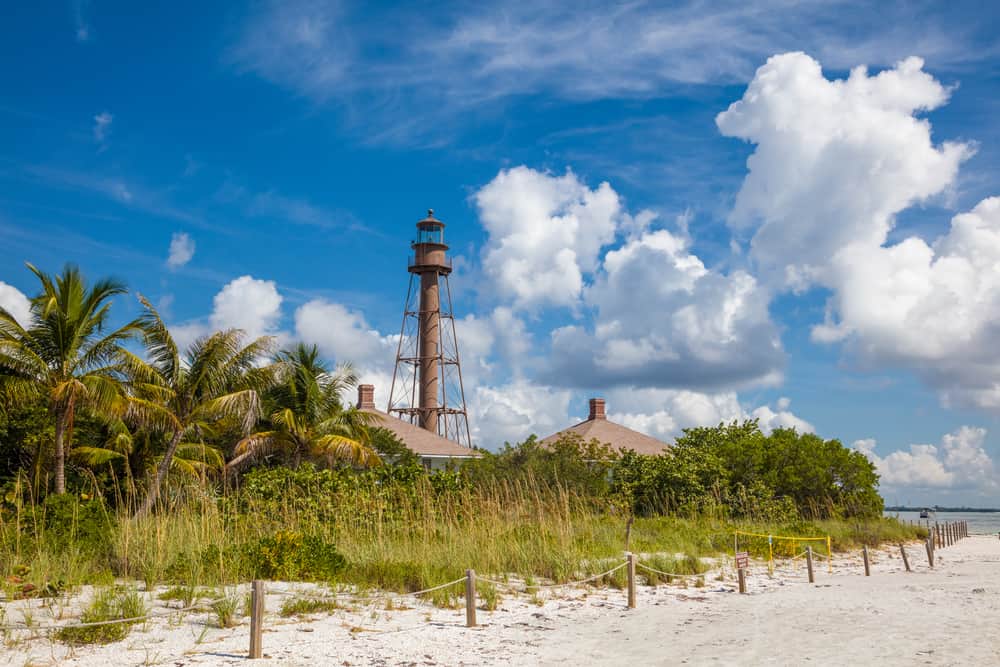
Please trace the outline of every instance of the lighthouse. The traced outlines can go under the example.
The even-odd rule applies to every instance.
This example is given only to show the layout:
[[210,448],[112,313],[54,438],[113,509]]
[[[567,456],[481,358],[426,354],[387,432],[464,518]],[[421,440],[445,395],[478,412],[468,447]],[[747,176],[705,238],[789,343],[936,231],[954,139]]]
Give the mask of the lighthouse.
[[444,235],[446,224],[434,217],[432,209],[425,218],[416,223],[416,236],[412,242],[408,268],[410,276],[387,411],[428,431],[467,446],[471,444],[449,281],[452,268]]

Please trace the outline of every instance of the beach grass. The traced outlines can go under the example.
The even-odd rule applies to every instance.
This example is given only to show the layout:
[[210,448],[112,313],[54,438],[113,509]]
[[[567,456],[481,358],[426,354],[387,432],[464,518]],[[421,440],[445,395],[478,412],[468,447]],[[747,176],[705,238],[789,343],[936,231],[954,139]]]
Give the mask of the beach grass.
[[[627,517],[613,506],[599,504],[561,488],[521,482],[505,482],[440,494],[423,483],[400,488],[348,488],[310,504],[291,495],[274,498],[241,493],[237,503],[230,497],[188,493],[159,513],[134,518],[127,508],[100,515],[96,523],[72,525],[83,512],[69,515],[70,526],[52,527],[43,505],[20,507],[18,519],[0,525],[0,562],[6,580],[18,566],[37,587],[58,579],[72,585],[128,580],[144,581],[147,588],[168,583],[178,599],[188,603],[200,596],[197,587],[219,587],[258,578],[323,581],[357,588],[413,592],[463,577],[467,568],[489,577],[514,576],[540,583],[565,583],[605,572],[624,560]],[[636,517],[630,531],[629,550],[653,559],[653,567],[676,574],[696,574],[705,570],[700,558],[730,554],[734,551],[734,531],[782,536],[830,536],[834,552],[866,544],[911,540],[923,536],[922,530],[891,519],[759,522],[704,515]],[[740,546],[757,555],[767,554],[767,538],[741,538]],[[803,544],[777,540],[773,546],[776,556],[795,556]],[[436,593],[435,602],[448,606],[461,592],[458,587]],[[623,569],[594,583],[619,587],[626,583]],[[816,550],[825,554],[825,544],[813,543]]]

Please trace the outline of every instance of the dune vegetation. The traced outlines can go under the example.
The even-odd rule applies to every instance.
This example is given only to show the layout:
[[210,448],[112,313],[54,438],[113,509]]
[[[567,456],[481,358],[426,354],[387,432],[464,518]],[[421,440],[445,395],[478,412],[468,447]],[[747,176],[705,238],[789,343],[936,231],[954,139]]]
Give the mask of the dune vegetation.
[[[734,530],[791,535],[830,535],[835,549],[915,537],[919,530],[882,517],[877,474],[868,459],[837,441],[785,429],[765,435],[754,421],[687,430],[663,456],[616,455],[603,444],[567,437],[545,448],[532,437],[443,472],[426,472],[401,443],[342,398],[358,381],[349,365],[334,366],[305,344],[277,350],[271,338],[249,340],[240,330],[217,331],[181,348],[151,303],[139,296],[139,317],[121,324],[112,317],[112,305],[127,297],[124,285],[110,279],[91,284],[72,266],[53,277],[31,267],[41,285],[26,323],[0,308],[0,571],[8,597],[54,595],[71,586],[129,581],[193,591],[256,579],[322,581],[364,589],[416,590],[461,577],[467,567],[492,576],[562,582],[607,570],[630,550],[648,555],[670,572],[693,573],[706,569],[700,557],[731,553]],[[93,614],[102,614],[129,599],[102,597]],[[622,586],[621,570],[602,583]],[[435,600],[444,605],[455,592],[445,590]]]

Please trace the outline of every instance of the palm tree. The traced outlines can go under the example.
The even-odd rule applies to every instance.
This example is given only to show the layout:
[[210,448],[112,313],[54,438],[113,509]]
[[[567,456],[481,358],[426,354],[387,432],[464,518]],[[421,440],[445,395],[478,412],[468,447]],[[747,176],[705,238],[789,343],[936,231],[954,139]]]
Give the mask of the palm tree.
[[328,461],[340,460],[366,466],[380,464],[379,457],[372,447],[368,427],[375,420],[371,414],[352,408],[344,409],[340,399],[341,392],[357,385],[357,376],[347,365],[332,373],[320,359],[317,348],[300,343],[290,349],[280,352],[276,358],[276,366],[280,368],[281,380],[267,396],[266,403],[270,411],[270,430],[257,432],[241,440],[236,447],[236,456],[227,466],[227,472],[233,471],[249,459],[259,458],[270,453],[280,452],[290,457],[293,466],[298,468],[304,457]]
[[29,322],[19,323],[9,311],[0,308],[0,392],[9,401],[20,403],[43,400],[54,420],[54,485],[56,494],[65,493],[65,461],[72,444],[74,420],[78,410],[87,408],[109,415],[121,410],[125,402],[117,362],[123,343],[138,332],[137,322],[133,321],[108,333],[110,299],[127,291],[123,284],[112,279],[102,279],[90,287],[76,267],[68,265],[55,278],[27,264],[42,284],[42,292],[31,301]]
[[[107,437],[101,445],[76,446],[71,454],[89,468],[97,468],[110,465],[115,462],[123,462],[126,476],[126,487],[134,493],[134,484],[132,483],[130,459],[136,454],[136,434],[132,432],[121,418],[115,417],[105,423]],[[224,468],[225,460],[222,452],[217,448],[201,442],[179,444],[174,454],[172,466],[179,471],[191,477],[203,478],[210,473],[220,473]]]
[[177,464],[177,454],[189,449],[196,453],[202,445],[202,436],[213,433],[213,428],[223,422],[235,422],[243,433],[249,433],[259,419],[260,393],[274,385],[276,367],[259,365],[259,360],[270,352],[273,342],[271,337],[261,337],[244,345],[244,332],[234,329],[222,331],[198,339],[181,355],[173,338],[157,312],[146,299],[139,296],[146,312],[140,319],[148,361],[128,352],[125,356],[131,393],[129,414],[134,421],[152,430],[164,433],[168,444],[151,480],[139,514],[147,514],[154,506],[172,465]]

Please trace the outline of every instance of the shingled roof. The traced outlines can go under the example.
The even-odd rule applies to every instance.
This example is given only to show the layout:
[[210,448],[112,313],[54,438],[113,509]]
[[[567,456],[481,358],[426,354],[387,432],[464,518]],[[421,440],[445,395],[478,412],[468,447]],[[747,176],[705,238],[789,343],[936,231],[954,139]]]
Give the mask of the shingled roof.
[[669,449],[668,444],[644,434],[608,420],[606,416],[604,399],[594,397],[590,402],[590,414],[588,419],[543,439],[541,444],[554,443],[562,435],[571,433],[581,436],[585,442],[595,439],[610,446],[613,451],[620,452],[631,450],[642,455],[657,455]]
[[358,409],[378,417],[375,426],[385,428],[390,431],[408,448],[419,456],[439,458],[471,458],[480,456],[478,452],[381,411],[376,408],[374,402],[374,385],[360,385],[358,389]]

